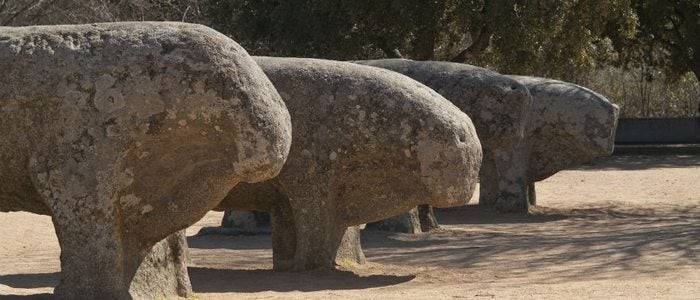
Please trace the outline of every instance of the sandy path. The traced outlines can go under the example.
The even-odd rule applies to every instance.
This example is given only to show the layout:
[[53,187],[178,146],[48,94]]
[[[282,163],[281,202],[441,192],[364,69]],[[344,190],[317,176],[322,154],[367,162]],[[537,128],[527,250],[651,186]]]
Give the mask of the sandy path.
[[[435,233],[414,235],[367,232],[363,233],[363,247],[370,263],[354,272],[276,273],[271,271],[270,236],[240,237],[205,236],[189,238],[192,259],[190,273],[195,291],[199,299],[258,298],[354,298],[359,299],[452,298],[587,298],[700,299],[700,156],[667,156],[662,157],[614,157],[577,170],[565,171],[537,185],[539,207],[533,216],[499,216],[482,213],[472,207],[441,212],[438,216],[445,230]],[[49,218],[25,213],[0,213],[0,295],[34,295],[40,298],[51,292],[58,279],[60,251]],[[219,224],[221,213],[211,213],[187,231],[189,236],[195,234],[200,227]]]

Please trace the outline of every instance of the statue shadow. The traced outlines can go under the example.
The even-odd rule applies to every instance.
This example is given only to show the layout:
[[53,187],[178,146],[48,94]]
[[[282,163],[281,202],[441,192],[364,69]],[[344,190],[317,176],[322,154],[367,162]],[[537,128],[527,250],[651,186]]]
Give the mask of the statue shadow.
[[[267,234],[255,235],[236,235],[214,234],[208,234],[204,235],[196,235],[187,237],[189,249],[200,249],[211,250],[216,249],[239,250],[268,250],[272,249],[272,244],[271,235]],[[363,230],[361,234],[363,247],[365,247],[365,241],[381,239],[387,242],[382,246],[398,248],[407,247],[421,247],[432,246],[447,243],[446,241],[426,240],[421,239],[421,234],[416,235],[412,234],[370,230]]]
[[385,231],[371,230],[363,230],[361,234],[361,245],[363,249],[374,248],[420,248],[444,245],[449,243],[449,241],[431,239],[431,233],[421,233],[417,234],[403,233],[398,233]]
[[[605,207],[585,207],[572,209],[568,208],[560,208],[540,206],[531,207],[529,214],[515,213],[498,213],[482,207],[478,205],[465,205],[467,206],[439,209],[435,209],[435,214],[439,224],[450,225],[470,224],[475,225],[533,223],[543,223],[554,222],[568,219],[593,221],[598,220],[610,219],[643,218],[653,214],[653,209],[642,209],[638,208],[632,209],[617,205],[609,205]],[[692,208],[683,210],[679,209],[674,213],[688,213]]]
[[466,206],[442,209],[435,209],[435,214],[439,224],[449,225],[470,224],[505,224],[528,223],[542,223],[553,222],[562,220],[572,217],[553,209],[543,208],[534,208],[529,214],[515,213],[498,213],[477,205],[466,205]]
[[[249,293],[269,291],[285,292],[294,291],[307,292],[325,290],[342,290],[363,289],[396,285],[414,280],[414,275],[397,276],[391,275],[380,275],[360,276],[348,271],[279,272],[267,269],[247,270],[219,269],[198,267],[189,267],[188,270],[194,293]],[[60,272],[52,273],[22,274],[0,275],[0,284],[19,289],[44,288],[55,287],[59,282]],[[0,295],[0,299],[53,299],[53,294],[35,294],[33,295]]]
[[271,249],[272,242],[271,235],[267,234],[249,236],[243,235],[206,234],[208,235],[196,235],[187,237],[188,247],[196,249],[219,249],[242,250],[256,250]]
[[281,272],[268,269],[246,270],[219,269],[196,267],[189,267],[189,273],[191,282],[195,293],[224,293],[228,292],[245,293],[251,293],[268,291],[283,292],[297,291],[306,292],[325,290],[347,290],[372,288],[396,285],[414,280],[414,275],[397,276],[391,275],[382,275],[360,276],[350,271],[322,271],[300,272]]
[[[644,274],[651,276],[666,274],[699,263],[700,235],[700,205],[641,207],[606,205],[569,209],[542,208],[545,212],[550,210],[568,219],[561,222],[540,223],[526,222],[508,224],[492,222],[479,224],[472,222],[470,226],[455,226],[431,234],[427,239],[449,241],[449,247],[411,247],[396,249],[382,247],[388,242],[381,240],[368,240],[365,253],[374,263],[389,265],[436,266],[469,270],[473,273],[498,271],[499,278],[519,278],[529,276],[541,283],[562,283],[586,280],[618,280]],[[470,224],[463,214],[459,214],[460,220],[454,224]],[[534,216],[535,220],[542,221],[551,218]],[[438,219],[443,224],[448,223],[438,215]],[[524,214],[523,218],[532,218]]]
[[60,272],[54,272],[52,273],[19,274],[0,275],[0,284],[15,288],[22,289],[41,288],[48,287],[52,287],[56,286],[59,282],[60,276]]
[[35,300],[54,299],[56,298],[51,294],[44,293],[44,294],[23,295],[0,295],[0,299],[20,299],[25,300],[27,299],[32,300],[37,299]]
[[[0,275],[0,285],[5,285],[14,288],[21,289],[44,288],[51,288],[56,286],[59,282],[60,272],[55,272],[51,273],[20,274]],[[0,295],[0,299],[53,299],[53,295],[45,293],[43,294],[21,295]]]

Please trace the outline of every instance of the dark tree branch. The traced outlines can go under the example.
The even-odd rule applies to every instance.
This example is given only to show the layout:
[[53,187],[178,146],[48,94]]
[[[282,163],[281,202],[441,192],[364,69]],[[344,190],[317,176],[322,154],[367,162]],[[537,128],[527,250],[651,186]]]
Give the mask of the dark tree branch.
[[[40,10],[34,13],[30,16],[27,17],[29,17],[28,22],[30,24],[36,24],[39,20],[40,19],[47,16],[51,13],[48,9],[43,9],[45,10]],[[44,7],[51,7],[51,6],[56,4],[59,0],[49,0],[48,4],[44,3],[38,4],[40,5],[44,5]]]
[[488,25],[479,32],[479,33],[475,41],[468,47],[451,59],[452,62],[458,62],[463,63],[473,59],[478,56],[490,46],[490,42],[493,32]]
[[2,0],[0,3],[0,14],[5,10],[7,5],[7,1],[6,0]]
[[396,47],[390,43],[384,38],[383,38],[377,43],[374,44],[385,54],[387,58],[404,58],[402,54],[397,47]]
[[25,13],[30,10],[34,7],[41,4],[44,0],[38,0],[34,2],[30,2],[25,6],[16,12],[3,22],[2,21],[2,26],[8,26],[19,16]]
[[416,37],[413,42],[413,51],[412,55],[414,59],[424,61],[430,60],[434,59],[436,46],[439,36],[440,30],[442,30],[441,24],[445,17],[445,1],[436,1],[426,6],[425,17],[425,23],[414,31]]
[[683,51],[681,46],[671,40],[665,38],[660,35],[659,34],[656,38],[659,43],[666,47],[670,50],[674,51],[681,52]]
[[387,57],[390,58],[403,58],[403,56],[399,50],[399,49],[394,48],[382,47],[382,50]]
[[496,17],[496,13],[497,5],[494,5],[488,1],[485,1],[481,10],[482,20],[482,26],[472,44],[455,56],[449,61],[463,63],[473,59],[478,56],[490,46],[490,42],[494,31],[492,22]]

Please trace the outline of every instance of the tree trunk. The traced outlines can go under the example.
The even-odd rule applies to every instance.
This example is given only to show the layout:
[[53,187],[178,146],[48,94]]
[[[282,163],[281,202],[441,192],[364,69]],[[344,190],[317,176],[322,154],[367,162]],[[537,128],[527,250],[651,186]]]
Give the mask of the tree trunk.
[[[694,52],[695,57],[694,59],[695,61],[692,67],[692,71],[694,74],[696,78],[696,80],[700,82],[700,53],[697,51],[700,51],[700,47],[699,46],[696,50],[695,48],[695,54]],[[698,104],[697,112],[697,116],[700,117],[700,101]],[[700,91],[697,92],[700,94]]]
[[491,38],[493,31],[486,25],[479,33],[476,38],[471,45],[452,58],[451,61],[454,62],[464,63],[469,61],[480,55],[489,47]]
[[499,5],[494,5],[488,1],[484,1],[484,5],[481,12],[483,21],[481,28],[470,46],[451,59],[452,62],[464,63],[475,58],[485,51],[490,45],[491,38],[493,33],[494,24],[491,23],[496,19],[496,10]]
[[438,32],[435,26],[427,26],[417,33],[417,37],[414,43],[413,49],[414,55],[414,60],[424,61],[433,60],[434,58],[435,46]]
[[419,26],[414,33],[416,37],[413,42],[412,49],[412,58],[416,60],[423,61],[433,60],[435,56],[435,50],[438,39],[439,33],[442,28],[442,23],[445,12],[445,1],[429,1],[423,5],[421,14],[417,18],[421,19],[422,26]]
[[403,56],[399,50],[399,49],[394,48],[390,48],[382,47],[382,50],[387,57],[388,58],[403,58]]

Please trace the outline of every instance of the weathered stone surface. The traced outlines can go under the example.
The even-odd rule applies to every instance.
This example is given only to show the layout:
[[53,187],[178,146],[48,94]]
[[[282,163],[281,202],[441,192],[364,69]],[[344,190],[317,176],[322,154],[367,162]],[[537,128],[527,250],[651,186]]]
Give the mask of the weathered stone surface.
[[398,72],[422,83],[435,90],[470,116],[473,121],[482,144],[484,157],[480,175],[480,204],[502,211],[518,211],[527,210],[527,157],[524,136],[532,100],[526,87],[515,80],[489,70],[465,64],[431,61],[416,61],[401,59],[384,59],[386,60],[359,61],[355,63],[379,67]]
[[178,23],[113,23],[74,26],[0,27],[0,211],[27,211],[52,216],[61,248],[61,281],[55,292],[59,297],[98,299],[187,295],[191,290],[187,276],[184,233],[179,231],[194,223],[218,204],[237,183],[266,180],[278,174],[287,156],[291,141],[289,114],[276,91],[264,74],[243,49],[230,39],[204,26]]
[[611,102],[603,96],[586,88],[570,83],[550,79],[521,76],[510,76],[520,82],[528,88],[534,100],[531,116],[531,120],[527,130],[526,138],[529,149],[528,177],[530,184],[531,201],[534,205],[535,190],[534,182],[543,180],[562,170],[588,162],[598,157],[611,155],[613,150],[615,131],[619,113],[619,107]]
[[282,96],[292,116],[293,141],[288,160],[279,176],[271,180],[255,184],[239,184],[216,209],[263,210],[272,213],[272,233],[275,269],[307,270],[363,261],[357,230],[349,227],[399,214],[421,204],[448,206],[465,204],[473,193],[482,155],[477,136],[469,117],[448,101],[427,87],[398,73],[349,63],[309,59],[273,58],[255,58]]

